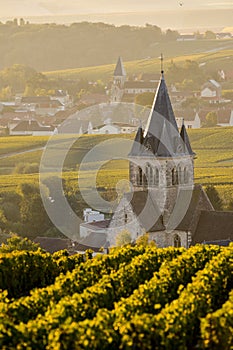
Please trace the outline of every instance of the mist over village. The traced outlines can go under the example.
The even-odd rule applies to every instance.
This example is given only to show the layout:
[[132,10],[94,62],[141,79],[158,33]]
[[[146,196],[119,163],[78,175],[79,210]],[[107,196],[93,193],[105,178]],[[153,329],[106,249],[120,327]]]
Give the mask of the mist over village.
[[232,1],[150,1],[142,2],[129,0],[123,2],[63,1],[3,1],[0,22],[0,310],[0,349],[58,349],[62,350],[97,349],[189,350],[194,349],[231,350],[233,342],[232,316],[233,304],[233,8]]

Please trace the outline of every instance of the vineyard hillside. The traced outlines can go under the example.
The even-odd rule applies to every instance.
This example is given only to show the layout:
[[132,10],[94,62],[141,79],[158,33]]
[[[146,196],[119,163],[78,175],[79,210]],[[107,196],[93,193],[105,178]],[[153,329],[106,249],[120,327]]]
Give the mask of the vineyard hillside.
[[[233,166],[233,159],[232,152],[233,146],[232,127],[219,128],[208,128],[188,130],[191,143],[193,149],[196,154],[195,165],[195,182],[205,185],[214,184],[220,193],[225,205],[233,198],[233,182],[232,178]],[[43,149],[48,141],[48,137],[36,137],[22,136],[20,137],[2,137],[0,145],[0,170],[1,174],[0,179],[0,191],[11,190],[15,190],[21,182],[38,183],[38,176],[39,166]],[[88,189],[93,173],[98,166],[98,159],[94,162],[86,164],[85,169],[80,172],[77,170],[84,156],[97,145],[109,139],[117,143],[119,135],[84,135],[75,142],[66,156],[63,175],[71,186],[77,186],[78,180],[78,174],[83,179],[82,185]],[[99,170],[97,178],[98,187],[112,189],[121,178],[128,179],[128,163],[126,160],[110,161]],[[75,141],[77,135],[58,135],[55,139],[56,144],[55,153],[59,157],[59,149],[63,150],[71,139]],[[37,167],[33,167],[28,173],[21,174],[17,169],[18,164],[33,164],[37,164]],[[134,134],[129,135],[120,135],[127,138],[134,139]]]
[[[0,303],[1,326],[0,331],[0,348],[4,350],[13,349],[67,350],[84,349],[106,350],[111,349],[130,349],[157,350],[189,349],[232,350],[233,264],[233,246],[225,247],[206,245],[197,245],[188,249],[171,247],[159,249],[152,244],[146,245],[138,242],[135,246],[128,245],[121,248],[112,248],[108,254],[92,256],[92,252],[88,251],[83,255],[68,256],[65,251],[50,255],[39,251],[35,252],[22,251],[4,254],[0,254],[0,267],[4,272],[0,277],[0,287],[2,291]],[[34,277],[30,271],[32,265],[36,266]]]
[[[222,43],[211,40],[207,41],[200,41],[159,43],[156,47],[158,54],[153,57],[149,57],[137,60],[128,61],[123,58],[126,71],[128,75],[138,74],[142,72],[147,73],[160,72],[160,62],[158,58],[161,52],[166,52],[166,56],[164,60],[164,66],[168,67],[171,61],[179,65],[183,65],[187,59],[197,62],[199,64],[204,64],[206,70],[215,71],[223,67],[226,69],[230,69],[233,55],[233,45],[232,40],[225,40],[223,48]],[[103,65],[61,70],[44,72],[44,74],[51,78],[76,79],[81,79],[96,80],[100,79],[106,82],[111,79],[114,71],[116,62],[115,61],[111,64]]]

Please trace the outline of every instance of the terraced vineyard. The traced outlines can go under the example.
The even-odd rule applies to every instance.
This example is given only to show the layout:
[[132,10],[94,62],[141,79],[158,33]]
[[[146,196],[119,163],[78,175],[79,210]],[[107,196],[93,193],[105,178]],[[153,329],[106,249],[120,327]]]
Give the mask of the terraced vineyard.
[[[197,245],[187,250],[183,248],[171,248],[157,249],[154,245],[146,246],[127,246],[123,248],[112,249],[108,255],[98,255],[92,259],[92,253],[87,251],[85,256],[77,255],[70,257],[63,253],[51,255],[38,252],[32,253],[24,252],[0,255],[0,266],[5,272],[5,279],[1,274],[0,287],[4,290],[0,302],[0,349],[14,349],[68,349],[193,349],[198,348],[216,350],[232,350],[233,332],[232,333],[233,245],[225,248],[215,246]],[[17,284],[7,279],[13,271],[15,277],[20,275],[24,285],[25,294],[18,293]],[[28,270],[35,263],[37,268],[32,282],[27,279]],[[47,280],[41,280],[43,274],[47,275]],[[24,269],[26,261],[28,269]]]

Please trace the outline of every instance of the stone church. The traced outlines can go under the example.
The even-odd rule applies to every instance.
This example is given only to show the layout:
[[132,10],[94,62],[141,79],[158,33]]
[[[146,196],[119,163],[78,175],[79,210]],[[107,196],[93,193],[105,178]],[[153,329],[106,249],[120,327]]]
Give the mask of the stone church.
[[150,239],[154,241],[158,247],[177,246],[187,247],[197,243],[212,243],[226,245],[233,239],[233,212],[216,212],[201,185],[194,183],[194,164],[195,154],[192,149],[184,124],[178,129],[165,81],[163,70],[145,130],[139,127],[131,150],[128,156],[129,160],[129,180],[132,187],[130,192],[124,194],[114,211],[112,218],[104,221],[87,224],[85,234],[80,243],[84,246],[96,249],[101,246],[106,247],[115,245],[115,240],[118,233],[124,230],[129,232],[133,241],[148,231]]

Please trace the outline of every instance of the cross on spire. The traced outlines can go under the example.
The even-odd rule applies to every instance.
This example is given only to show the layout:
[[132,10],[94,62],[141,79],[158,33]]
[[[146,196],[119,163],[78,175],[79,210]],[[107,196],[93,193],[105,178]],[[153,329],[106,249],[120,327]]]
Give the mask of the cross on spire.
[[160,57],[161,63],[161,73],[163,74],[164,73],[163,68],[163,63],[164,57],[163,59],[163,54],[162,52]]

